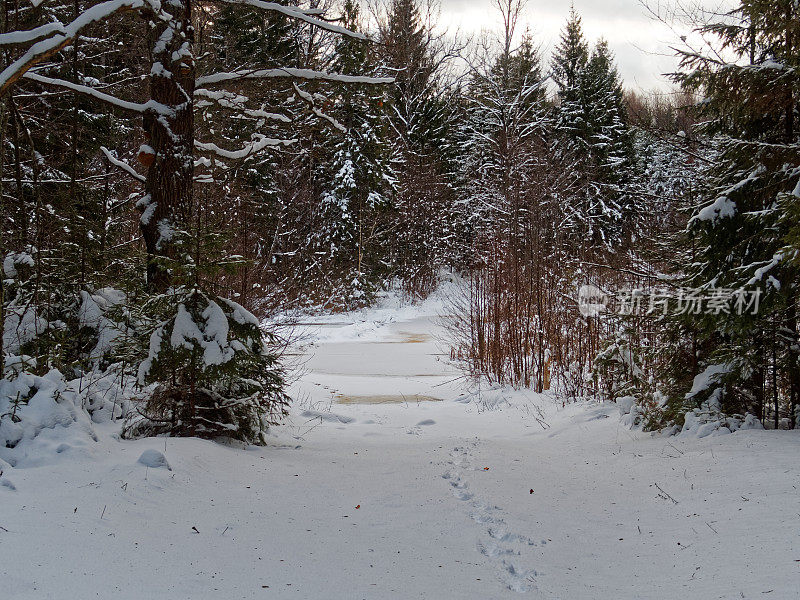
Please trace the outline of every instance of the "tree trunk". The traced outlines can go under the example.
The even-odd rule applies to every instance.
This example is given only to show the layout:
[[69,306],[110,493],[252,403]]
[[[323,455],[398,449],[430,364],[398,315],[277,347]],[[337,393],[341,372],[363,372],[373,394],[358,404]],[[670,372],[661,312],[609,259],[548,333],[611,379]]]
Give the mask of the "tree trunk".
[[142,152],[146,155],[152,152],[152,161],[148,170],[145,185],[146,197],[140,205],[143,210],[141,228],[148,256],[147,279],[149,287],[154,291],[164,291],[172,284],[170,262],[180,260],[174,233],[190,221],[192,209],[194,130],[193,117],[193,98],[195,83],[195,65],[192,53],[193,31],[191,24],[191,0],[174,0],[161,8],[173,17],[168,23],[159,22],[154,28],[156,42],[153,51],[153,68],[151,72],[151,99],[158,105],[144,116],[144,132],[149,148],[143,147]]

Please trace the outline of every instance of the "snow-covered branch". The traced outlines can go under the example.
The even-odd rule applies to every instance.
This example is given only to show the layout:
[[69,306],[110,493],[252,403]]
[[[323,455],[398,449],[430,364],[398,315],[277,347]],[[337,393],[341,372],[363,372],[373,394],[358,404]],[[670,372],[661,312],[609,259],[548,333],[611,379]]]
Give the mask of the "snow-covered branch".
[[240,150],[228,150],[220,147],[214,143],[204,143],[199,141],[195,141],[195,148],[201,151],[211,152],[222,158],[233,160],[239,160],[247,158],[260,152],[268,148],[296,143],[296,139],[289,140],[270,138],[261,134],[254,134],[254,140],[246,144]]
[[308,104],[312,111],[316,116],[325,120],[332,124],[335,128],[344,133],[347,133],[347,128],[344,126],[337,120],[333,117],[322,112],[315,104],[313,95],[299,88],[296,83],[293,83],[293,87],[300,98]]
[[310,15],[321,15],[323,11],[318,9],[304,10],[297,7],[287,6],[272,2],[268,2],[261,0],[223,0],[228,3],[235,4],[246,5],[270,11],[278,12],[292,18],[295,18],[325,30],[363,40],[368,40],[369,38],[363,34],[355,32]]
[[145,182],[146,178],[137,172],[127,163],[118,159],[105,147],[101,146],[100,148],[103,153],[111,164],[122,170],[124,172],[140,182]]
[[64,33],[64,25],[59,22],[52,22],[37,27],[31,30],[14,31],[0,34],[0,46],[6,46],[32,43],[44,38],[49,37],[57,33]]
[[113,105],[124,110],[141,113],[150,111],[163,115],[172,115],[175,109],[153,101],[145,103],[138,103],[127,101],[105,93],[91,87],[59,79],[52,78],[40,75],[35,72],[28,72],[24,74],[25,78],[44,84],[68,89],[93,97],[102,101]]
[[375,85],[390,84],[394,82],[394,78],[389,78],[346,75],[308,69],[288,67],[256,70],[244,70],[229,72],[220,72],[197,78],[197,86],[238,80],[269,78],[293,78],[309,80],[317,80],[353,84],[362,84]]
[[201,88],[195,90],[194,95],[197,98],[206,98],[207,100],[200,100],[194,104],[199,108],[203,108],[210,105],[214,102],[221,107],[238,111],[247,116],[258,119],[265,119],[283,122],[284,123],[290,123],[291,119],[283,114],[266,111],[262,109],[250,109],[245,106],[250,99],[246,96],[225,90],[218,91]]

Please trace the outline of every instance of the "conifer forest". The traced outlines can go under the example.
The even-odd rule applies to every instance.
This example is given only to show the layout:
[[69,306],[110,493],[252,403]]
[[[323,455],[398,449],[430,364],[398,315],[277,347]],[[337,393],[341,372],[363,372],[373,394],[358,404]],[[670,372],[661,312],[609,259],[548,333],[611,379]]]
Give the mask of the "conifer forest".
[[[577,0],[572,4],[517,0],[3,0],[0,54],[0,598],[246,599],[253,598],[462,600],[526,596],[567,600],[797,598],[800,580],[800,3],[796,0]],[[639,47],[637,29],[662,32],[650,51]],[[636,84],[643,68],[658,85]],[[673,67],[661,73],[656,53]]]

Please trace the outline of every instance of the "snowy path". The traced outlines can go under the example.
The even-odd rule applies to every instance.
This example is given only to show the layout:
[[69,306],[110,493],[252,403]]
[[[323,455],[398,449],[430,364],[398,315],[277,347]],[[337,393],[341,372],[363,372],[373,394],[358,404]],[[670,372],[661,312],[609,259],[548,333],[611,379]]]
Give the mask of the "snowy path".
[[[633,599],[797,598],[800,585],[800,440],[795,432],[750,431],[707,439],[653,437],[621,427],[614,406],[570,406],[562,410],[545,397],[489,392],[469,402],[436,343],[434,309],[380,309],[311,327],[319,341],[295,390],[300,398],[288,425],[277,430],[273,446],[243,450],[197,440],[118,441],[102,426],[100,442],[62,451],[44,465],[5,474],[17,489],[0,488],[0,598],[261,599],[492,599],[496,598]],[[173,470],[147,468],[135,463],[144,449],[163,450]],[[438,402],[385,402],[392,397],[438,397]],[[377,397],[378,404],[341,404],[341,400]],[[543,428],[535,417],[534,402],[542,407],[549,427]]]

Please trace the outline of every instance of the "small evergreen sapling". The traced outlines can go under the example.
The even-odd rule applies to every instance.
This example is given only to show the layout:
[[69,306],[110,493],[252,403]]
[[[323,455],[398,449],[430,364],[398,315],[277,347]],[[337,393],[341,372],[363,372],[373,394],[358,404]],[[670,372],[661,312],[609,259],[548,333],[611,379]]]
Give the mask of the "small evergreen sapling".
[[284,373],[270,347],[276,340],[262,329],[257,319],[240,305],[230,300],[209,295],[197,287],[176,288],[148,302],[151,314],[159,314],[163,319],[150,335],[148,356],[139,366],[138,376],[140,385],[154,384],[153,390],[125,429],[125,437],[162,434],[208,438],[228,437],[251,443],[262,444],[267,427],[276,423],[287,414],[288,398],[283,391]]
[[186,229],[171,232],[178,255],[175,260],[165,260],[163,268],[177,282],[184,282],[161,293],[155,293],[144,303],[136,319],[139,324],[135,344],[139,349],[138,384],[148,386],[146,398],[129,420],[123,432],[125,437],[165,434],[176,436],[195,436],[210,439],[227,436],[247,443],[264,444],[267,426],[276,424],[286,415],[289,399],[284,392],[284,371],[279,362],[277,337],[263,330],[257,318],[238,303],[207,291],[225,272],[232,272],[242,264],[241,256],[222,256],[220,235],[202,232],[201,214],[197,213],[197,222]]

